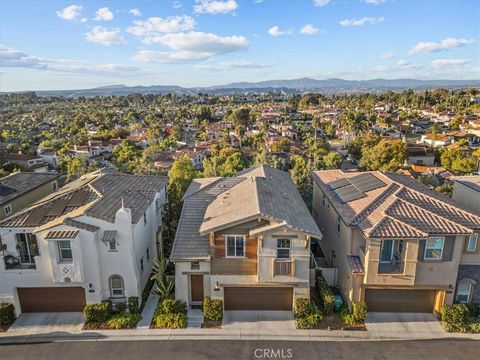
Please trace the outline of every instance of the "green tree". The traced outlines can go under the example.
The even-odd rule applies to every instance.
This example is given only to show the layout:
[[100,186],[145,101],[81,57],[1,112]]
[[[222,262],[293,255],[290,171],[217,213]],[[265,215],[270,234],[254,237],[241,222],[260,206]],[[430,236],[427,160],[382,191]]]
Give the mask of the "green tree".
[[286,138],[281,138],[283,139],[273,142],[271,149],[274,152],[289,152],[290,150],[290,141]]
[[383,139],[378,144],[373,147],[366,149],[363,153],[361,161],[361,166],[366,169],[369,170],[395,171],[402,166],[406,158],[406,145],[400,140],[391,140]]
[[341,154],[335,151],[332,151],[323,157],[323,161],[324,165],[327,169],[338,169],[342,166],[343,158]]

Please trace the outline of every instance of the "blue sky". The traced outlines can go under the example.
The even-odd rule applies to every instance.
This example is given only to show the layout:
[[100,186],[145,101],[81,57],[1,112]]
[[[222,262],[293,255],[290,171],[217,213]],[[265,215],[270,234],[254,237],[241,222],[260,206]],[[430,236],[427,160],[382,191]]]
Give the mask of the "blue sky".
[[113,84],[203,86],[217,85],[240,81],[255,81],[309,77],[320,79],[336,77],[350,79],[396,78],[449,79],[480,79],[480,1],[362,0],[341,1],[337,0],[257,0],[67,1],[44,1],[0,0],[0,91],[86,88]]

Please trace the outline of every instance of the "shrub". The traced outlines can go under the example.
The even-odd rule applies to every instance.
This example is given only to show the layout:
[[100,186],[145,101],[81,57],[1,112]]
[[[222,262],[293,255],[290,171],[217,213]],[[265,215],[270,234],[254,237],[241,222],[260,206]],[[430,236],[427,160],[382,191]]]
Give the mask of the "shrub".
[[350,326],[355,324],[355,319],[353,313],[351,312],[350,311],[347,306],[341,311],[342,320],[346,325],[350,325]]
[[470,316],[475,317],[480,317],[480,304],[467,304],[467,308],[468,306]]
[[295,320],[296,328],[299,329],[310,329],[312,328],[322,321],[322,316],[319,310],[318,312],[309,314],[304,317],[298,318]]
[[113,329],[124,329],[135,328],[137,323],[141,320],[141,318],[140,314],[136,313],[122,313],[117,315],[116,315],[111,318],[107,321],[108,326]]
[[309,299],[305,298],[297,298],[295,301],[295,317],[298,318],[302,318],[306,316],[307,316],[310,311],[310,306],[311,302]]
[[7,325],[12,324],[15,319],[15,312],[14,305],[11,303],[0,303],[0,325]]
[[123,302],[117,302],[119,303],[115,303],[113,310],[114,315],[115,314],[119,314],[124,313],[127,307],[127,304]]
[[180,313],[161,313],[154,318],[155,325],[164,328],[176,329],[177,328],[186,328],[188,324],[188,319],[186,314]]
[[86,305],[83,311],[86,322],[90,322],[101,323],[106,322],[110,316],[111,312],[111,303],[105,302],[100,303],[87,305]]
[[111,300],[102,300],[101,302],[102,304],[106,304],[108,311],[108,312],[110,316],[113,311],[113,305]]
[[165,299],[160,302],[159,303],[156,310],[156,314],[165,314],[170,313],[168,314],[177,313],[186,314],[187,312],[186,303],[180,300],[170,299]]
[[465,304],[455,304],[453,305],[443,305],[441,308],[441,318],[443,322],[444,329],[448,332],[466,332],[468,329],[467,321],[470,312],[468,306]]
[[209,320],[219,321],[222,320],[223,316],[223,301],[218,299],[212,299],[209,297],[205,297],[203,303],[203,313],[205,318]]
[[472,333],[476,334],[480,334],[480,320],[477,320],[477,321],[470,324],[469,328],[469,332]]
[[139,298],[137,297],[129,297],[128,300],[128,306],[129,312],[135,314],[139,313]]
[[326,294],[325,294],[323,298],[323,313],[327,315],[332,313],[334,308],[334,305],[335,297],[332,292],[331,294],[330,292]]
[[320,300],[320,304],[323,310],[323,313],[327,315],[333,312],[335,298],[332,291],[323,277],[319,277],[316,282],[317,288],[319,295]]
[[352,312],[355,322],[364,322],[366,318],[367,314],[367,307],[365,302],[361,301],[352,301]]

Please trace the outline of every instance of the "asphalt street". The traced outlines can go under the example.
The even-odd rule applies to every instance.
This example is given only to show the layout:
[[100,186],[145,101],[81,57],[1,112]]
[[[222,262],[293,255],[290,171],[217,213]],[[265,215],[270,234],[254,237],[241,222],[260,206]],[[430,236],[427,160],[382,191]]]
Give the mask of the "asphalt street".
[[376,342],[368,341],[356,342],[350,341],[340,342],[325,341],[311,342],[289,341],[224,341],[201,340],[159,341],[100,341],[96,342],[88,341],[64,342],[6,345],[0,346],[0,359],[7,360],[26,359],[30,360],[65,359],[98,359],[106,360],[133,359],[173,359],[177,360],[192,359],[218,360],[235,359],[315,359],[323,360],[336,359],[374,360],[379,359],[420,359],[424,360],[431,359],[439,360],[446,359],[467,360],[480,358],[480,341],[452,339],[440,340],[402,341],[386,341]]

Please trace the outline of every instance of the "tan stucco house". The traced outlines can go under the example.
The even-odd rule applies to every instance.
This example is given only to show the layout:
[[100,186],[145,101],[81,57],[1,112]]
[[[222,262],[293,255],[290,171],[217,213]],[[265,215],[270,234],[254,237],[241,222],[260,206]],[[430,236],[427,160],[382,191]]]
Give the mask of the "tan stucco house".
[[[462,264],[480,264],[478,237],[480,230],[480,217],[464,208],[457,203],[405,175],[379,172],[345,173],[340,170],[314,171],[313,215],[323,234],[322,248],[330,264],[338,268],[338,278],[343,297],[349,302],[353,300],[365,300],[369,311],[388,312],[438,312],[441,305],[456,302],[469,302],[477,298],[479,285],[473,277],[466,279],[457,278]],[[464,281],[471,285],[465,294]]]
[[310,237],[321,238],[321,234],[288,173],[266,166],[259,166],[240,172],[236,177],[195,179],[184,196],[184,203],[170,259],[175,263],[175,295],[190,306],[199,305],[205,296],[224,300],[225,310],[291,310],[295,297],[310,297],[309,267],[310,263]]

